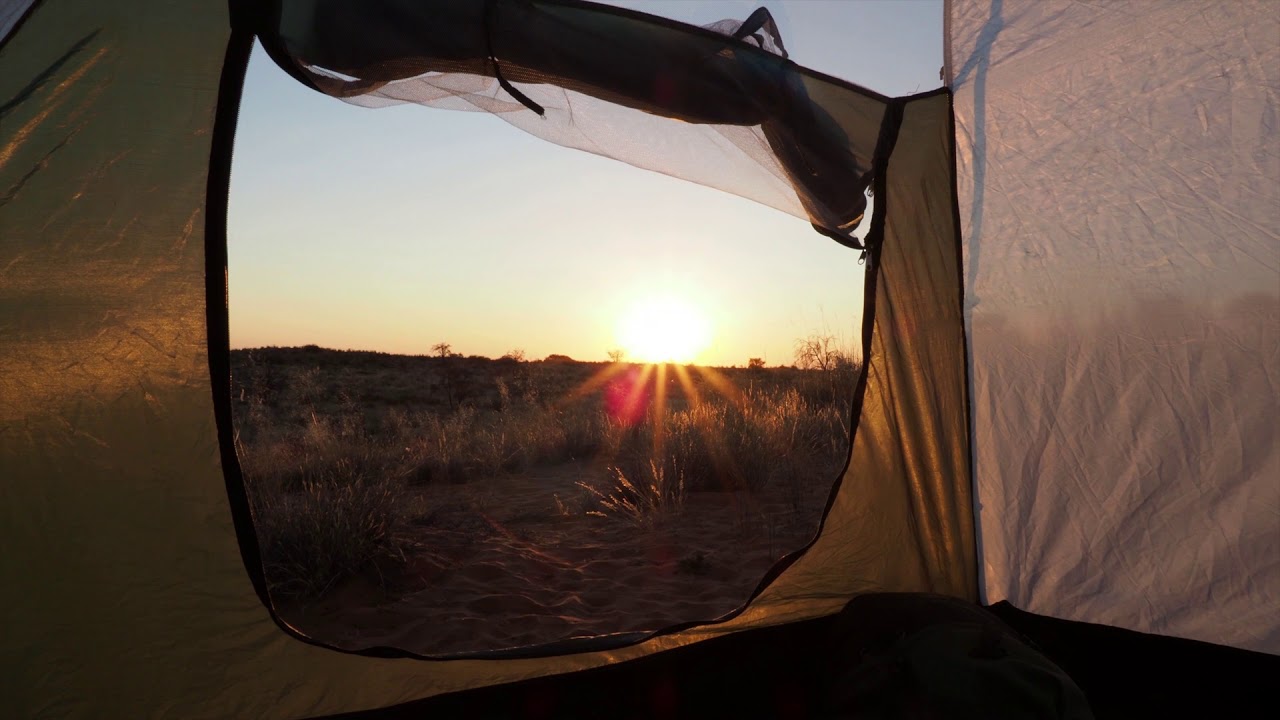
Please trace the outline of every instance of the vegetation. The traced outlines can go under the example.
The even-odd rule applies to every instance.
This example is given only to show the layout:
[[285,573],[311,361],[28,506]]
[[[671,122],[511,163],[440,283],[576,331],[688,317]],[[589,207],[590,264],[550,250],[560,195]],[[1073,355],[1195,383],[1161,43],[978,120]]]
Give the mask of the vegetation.
[[599,509],[591,510],[586,514],[602,517],[613,515],[623,517],[640,526],[647,526],[662,516],[682,508],[686,493],[683,475],[678,472],[669,472],[666,465],[651,457],[647,469],[648,475],[646,479],[631,482],[623,471],[616,467],[608,468],[613,477],[613,488],[603,491],[588,483],[578,483],[582,488],[599,501]]
[[833,479],[846,462],[855,364],[819,341],[813,360],[797,351],[797,367],[647,372],[639,365],[577,362],[561,355],[530,363],[518,349],[496,360],[455,355],[446,342],[436,346],[434,358],[302,348],[272,348],[232,352],[237,443],[272,593],[282,597],[318,597],[350,577],[363,576],[385,586],[415,551],[412,529],[432,521],[428,488],[441,484],[475,483],[528,468],[583,460],[600,469],[599,480],[581,482],[584,503],[571,509],[555,498],[561,512],[646,527],[682,510],[689,493],[795,488],[816,478]]
[[405,490],[406,465],[385,449],[369,443],[349,425],[334,424],[313,415],[308,425],[290,441],[246,443],[241,435],[237,444],[250,497],[266,576],[276,597],[315,597],[323,594],[348,577],[364,575],[385,586],[385,578],[400,568],[414,548],[407,526],[415,507]]

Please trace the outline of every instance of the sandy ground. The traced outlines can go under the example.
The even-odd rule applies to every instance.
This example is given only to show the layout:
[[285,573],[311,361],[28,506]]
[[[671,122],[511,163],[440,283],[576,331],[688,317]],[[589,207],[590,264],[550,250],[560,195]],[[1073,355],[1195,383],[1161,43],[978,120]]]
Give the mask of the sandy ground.
[[282,616],[306,635],[345,649],[387,645],[426,655],[540,644],[574,637],[663,628],[681,622],[712,620],[741,606],[777,558],[804,545],[816,531],[832,478],[816,478],[798,491],[776,488],[758,494],[718,492],[689,493],[683,511],[642,527],[622,518],[586,516],[583,509],[592,509],[577,481],[601,483],[604,469],[579,462],[464,485],[423,487],[421,500],[433,511],[414,528],[419,548],[389,594],[370,582],[353,582],[311,605],[279,608]]

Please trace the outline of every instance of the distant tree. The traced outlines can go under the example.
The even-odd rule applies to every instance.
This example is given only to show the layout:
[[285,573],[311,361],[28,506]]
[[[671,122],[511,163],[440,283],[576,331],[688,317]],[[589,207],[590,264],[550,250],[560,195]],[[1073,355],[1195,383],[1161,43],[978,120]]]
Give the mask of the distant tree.
[[544,362],[553,363],[571,363],[576,362],[568,356],[561,354],[551,354],[545,358]]
[[831,371],[852,363],[850,354],[840,349],[834,336],[829,335],[813,334],[805,338],[797,339],[794,350],[796,364],[800,369]]
[[621,349],[612,349],[607,352],[608,357],[611,362],[616,364],[622,362],[625,356],[625,352]]
[[813,373],[801,390],[811,402],[830,403],[847,403],[855,383],[858,365],[852,352],[841,348],[832,335],[814,334],[797,341],[795,348],[795,367]]
[[765,362],[762,358],[754,357],[749,359],[748,365],[748,369],[755,370],[761,370],[765,368]]
[[518,362],[524,362],[526,359],[526,354],[524,350],[520,348],[515,348],[504,354],[501,358],[503,360]]
[[[452,370],[452,363],[446,363],[443,368],[443,377],[447,400],[451,412],[455,406],[454,400]],[[451,344],[442,341],[432,346],[432,350],[444,361],[453,356],[452,348]]]

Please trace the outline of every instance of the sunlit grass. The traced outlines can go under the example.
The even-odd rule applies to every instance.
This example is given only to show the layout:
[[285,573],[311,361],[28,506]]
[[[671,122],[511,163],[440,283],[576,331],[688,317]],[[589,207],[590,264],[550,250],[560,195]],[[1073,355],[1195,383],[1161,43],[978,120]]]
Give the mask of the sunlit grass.
[[626,519],[639,526],[650,526],[656,519],[680,511],[683,507],[686,494],[683,474],[678,470],[670,470],[667,464],[650,458],[645,475],[633,475],[633,482],[624,471],[616,467],[608,468],[611,478],[604,491],[591,484],[579,482],[579,486],[596,499],[598,507],[586,514],[602,518],[617,517]]
[[241,401],[237,406],[238,446],[268,579],[276,597],[320,597],[349,578],[364,577],[384,585],[416,550],[411,529],[433,515],[420,488],[442,484],[473,483],[526,469],[575,462],[599,474],[580,483],[584,495],[569,505],[548,496],[548,515],[577,514],[603,522],[623,521],[642,528],[681,511],[690,492],[758,493],[774,487],[796,492],[833,481],[846,459],[853,370],[847,363],[836,373],[781,368],[751,371],[662,364],[563,365],[552,371],[531,363],[506,363],[503,376],[453,375],[451,390],[461,402],[449,411],[426,391],[409,406],[369,405],[357,401],[398,380],[391,374],[339,381],[319,369],[240,368]]
[[313,417],[299,441],[251,447],[239,443],[244,475],[249,484],[253,515],[265,573],[274,598],[307,598],[321,596],[346,579],[363,575],[383,587],[387,576],[400,570],[414,546],[406,527],[414,506],[405,493],[406,464],[392,452],[341,432],[324,421]]

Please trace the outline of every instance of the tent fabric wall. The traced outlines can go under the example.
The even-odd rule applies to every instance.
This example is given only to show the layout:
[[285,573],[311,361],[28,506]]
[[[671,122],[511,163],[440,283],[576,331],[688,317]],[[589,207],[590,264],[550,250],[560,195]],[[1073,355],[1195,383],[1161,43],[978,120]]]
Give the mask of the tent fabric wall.
[[1280,448],[1276,433],[1280,359],[1280,142],[1276,127],[1280,81],[1280,17],[1269,2],[1106,3],[954,0],[949,9],[952,82],[956,98],[968,323],[970,329],[976,488],[986,598],[1043,614],[1280,653]]
[[873,591],[928,591],[976,601],[976,564],[969,483],[963,326],[960,322],[960,275],[950,169],[952,154],[949,93],[935,93],[906,102],[899,137],[875,197],[887,199],[883,246],[873,253],[874,321],[866,345],[867,383],[849,465],[816,543],[752,604],[775,613],[799,601],[822,601],[832,613],[854,594]]
[[895,148],[876,198],[886,203],[884,240],[875,269],[874,331],[867,352],[869,390],[863,404],[850,465],[838,500],[853,504],[831,514],[860,528],[847,542],[854,547],[870,548],[882,543],[916,552],[881,553],[877,559],[859,557],[860,563],[876,562],[878,576],[897,578],[893,585],[977,600],[975,546],[969,477],[968,408],[957,227],[954,215],[950,95],[938,93],[906,104]]
[[835,613],[855,593],[868,590],[934,590],[974,598],[965,426],[956,240],[950,181],[949,96],[938,94],[905,102],[900,140],[877,194],[890,201],[876,300],[886,315],[872,329],[863,428],[855,440],[854,461],[817,542],[736,618],[611,651],[535,659],[426,661],[346,654],[305,642],[277,626],[255,592],[240,552],[221,466],[207,358],[205,274],[226,271],[205,264],[206,222],[226,207],[204,204],[224,53],[236,88],[251,46],[247,34],[229,39],[229,17],[222,3],[111,3],[65,0],[40,4],[0,50],[3,125],[0,134],[0,279],[0,493],[0,590],[4,626],[0,696],[17,717],[301,717],[380,707],[445,692],[613,663],[735,631]]

